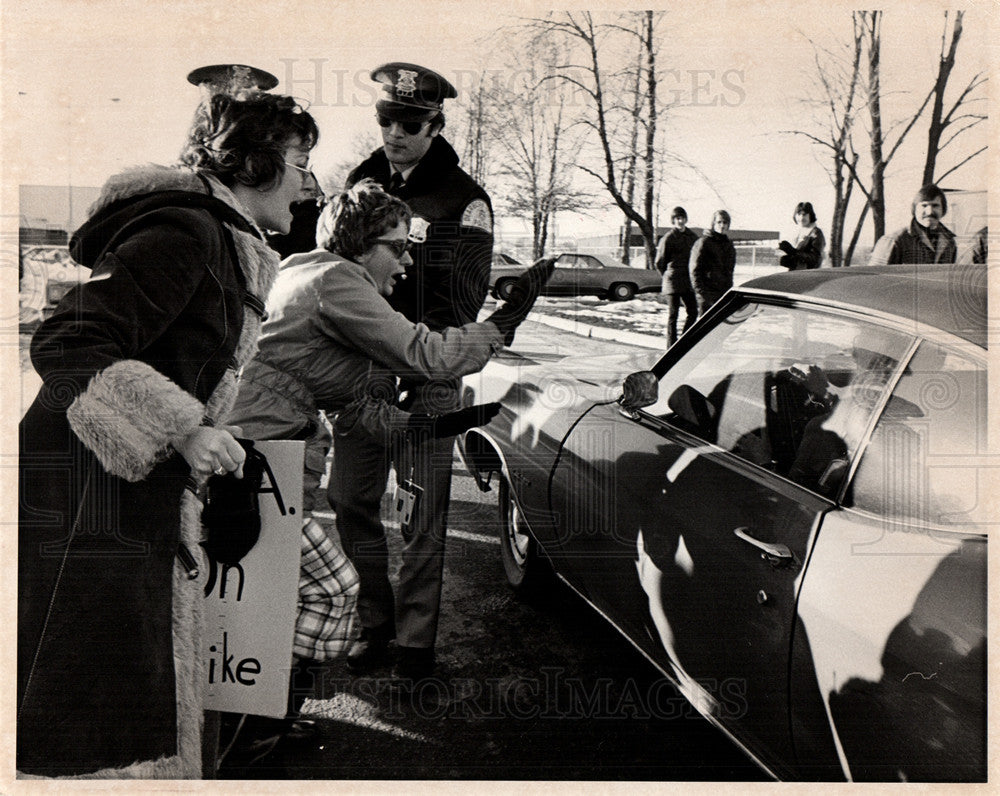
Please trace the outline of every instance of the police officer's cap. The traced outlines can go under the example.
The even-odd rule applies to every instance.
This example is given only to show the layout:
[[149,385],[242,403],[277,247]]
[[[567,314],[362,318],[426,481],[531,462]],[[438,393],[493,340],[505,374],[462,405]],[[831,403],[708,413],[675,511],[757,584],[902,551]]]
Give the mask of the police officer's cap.
[[433,118],[441,112],[444,100],[457,97],[457,90],[446,78],[430,69],[410,63],[392,62],[376,68],[371,74],[371,79],[382,84],[382,92],[376,103],[377,112],[396,121],[425,121]]
[[239,64],[219,64],[197,68],[188,74],[187,79],[190,83],[200,87],[205,95],[220,93],[234,94],[244,90],[254,90],[267,91],[278,85],[278,78],[272,74],[256,67]]

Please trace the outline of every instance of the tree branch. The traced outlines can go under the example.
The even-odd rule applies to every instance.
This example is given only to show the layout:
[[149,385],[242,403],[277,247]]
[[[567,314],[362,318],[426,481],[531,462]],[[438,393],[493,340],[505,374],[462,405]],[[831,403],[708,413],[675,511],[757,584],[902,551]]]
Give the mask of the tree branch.
[[939,145],[938,150],[940,153],[961,134],[967,130],[986,120],[988,117],[983,116],[979,117],[975,117],[971,115],[965,115],[956,118],[973,118],[974,120],[960,127],[943,143]]
[[945,172],[937,178],[937,183],[941,183],[944,179],[946,177],[974,158],[988,149],[987,145],[982,147]]
[[903,142],[906,136],[915,124],[922,114],[928,103],[934,94],[935,89],[932,88],[917,111],[898,138],[896,142],[883,162],[888,165],[892,158]]
[[947,126],[952,120],[952,114],[965,102],[968,95],[977,88],[989,80],[982,71],[973,77],[944,117],[943,122],[943,126]]

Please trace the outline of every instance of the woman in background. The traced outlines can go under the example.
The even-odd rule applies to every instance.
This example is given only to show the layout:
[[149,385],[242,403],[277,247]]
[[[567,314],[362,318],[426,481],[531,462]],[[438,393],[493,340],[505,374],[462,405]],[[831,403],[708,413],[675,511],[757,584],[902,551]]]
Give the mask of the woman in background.
[[793,218],[797,226],[793,242],[782,240],[778,247],[783,253],[779,261],[782,266],[792,270],[818,269],[822,263],[825,246],[825,237],[816,224],[816,215],[810,202],[801,202],[796,205]]

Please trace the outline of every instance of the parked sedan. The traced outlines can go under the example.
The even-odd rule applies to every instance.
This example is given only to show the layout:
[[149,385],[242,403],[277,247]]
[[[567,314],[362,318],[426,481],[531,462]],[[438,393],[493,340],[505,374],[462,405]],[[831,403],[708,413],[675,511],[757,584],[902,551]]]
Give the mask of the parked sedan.
[[656,362],[577,357],[551,364],[502,357],[468,385],[477,400],[503,399],[504,410],[489,426],[466,433],[461,449],[481,489],[495,484],[499,500],[502,560],[509,582],[522,592],[544,587],[553,570],[671,679],[690,702],[776,778],[827,780],[984,781],[986,774],[986,572],[991,466],[987,445],[986,268],[925,265],[813,270],[756,279],[731,292]]
[[[578,253],[563,253],[552,258],[555,262],[555,269],[543,290],[543,296],[573,296],[592,295],[616,301],[626,301],[641,293],[660,292],[662,278],[658,271],[629,267],[602,254]],[[508,266],[498,267],[494,265],[491,271],[490,283],[492,295],[499,299],[506,299],[518,276],[527,269],[523,266]]]

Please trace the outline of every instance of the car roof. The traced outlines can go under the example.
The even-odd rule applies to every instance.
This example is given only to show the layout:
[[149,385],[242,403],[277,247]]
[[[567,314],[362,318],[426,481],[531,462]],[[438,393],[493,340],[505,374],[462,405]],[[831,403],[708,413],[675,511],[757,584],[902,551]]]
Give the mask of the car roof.
[[611,256],[607,254],[588,251],[573,251],[569,252],[561,252],[554,257],[557,259],[563,256],[584,256],[593,258],[599,261],[606,267],[628,268],[625,264]]
[[868,267],[828,268],[783,273],[751,280],[742,284],[739,289],[784,293],[877,312],[944,330],[985,349],[987,344],[987,273],[985,265],[904,265]]

